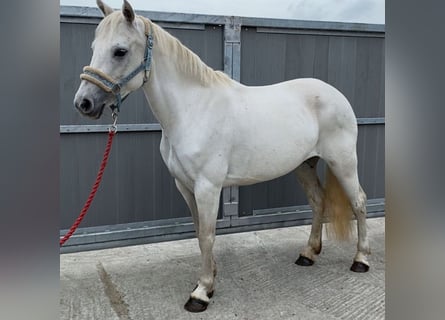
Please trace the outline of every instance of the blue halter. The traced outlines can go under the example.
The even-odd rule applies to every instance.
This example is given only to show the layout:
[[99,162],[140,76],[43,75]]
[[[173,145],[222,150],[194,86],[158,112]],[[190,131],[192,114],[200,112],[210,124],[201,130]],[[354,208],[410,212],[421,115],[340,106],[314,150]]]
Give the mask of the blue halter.
[[116,97],[116,104],[111,107],[114,113],[114,108],[119,112],[122,103],[128,95],[122,98],[121,95],[121,88],[142,71],[145,71],[143,82],[143,85],[148,79],[148,75],[151,67],[153,43],[153,38],[151,30],[148,20],[141,16],[137,16],[142,19],[145,25],[146,44],[146,48],[143,60],[139,66],[125,77],[117,81],[100,70],[89,66],[83,67],[83,72],[80,76],[81,79],[88,81],[98,86],[105,91],[114,94]]

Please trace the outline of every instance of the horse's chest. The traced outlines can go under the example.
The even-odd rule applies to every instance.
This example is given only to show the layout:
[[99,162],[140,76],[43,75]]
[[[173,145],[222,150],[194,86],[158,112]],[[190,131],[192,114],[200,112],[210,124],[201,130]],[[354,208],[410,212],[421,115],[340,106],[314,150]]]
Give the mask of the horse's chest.
[[192,180],[193,180],[190,176],[190,169],[187,169],[187,165],[183,163],[184,161],[178,157],[177,153],[173,145],[171,145],[167,137],[163,135],[161,141],[160,149],[161,155],[170,173],[174,178],[179,180],[185,184],[192,186]]

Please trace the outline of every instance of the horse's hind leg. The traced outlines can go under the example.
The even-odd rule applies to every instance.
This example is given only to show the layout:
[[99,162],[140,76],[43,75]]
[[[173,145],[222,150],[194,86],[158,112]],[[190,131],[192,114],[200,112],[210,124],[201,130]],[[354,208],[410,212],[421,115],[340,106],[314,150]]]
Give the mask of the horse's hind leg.
[[322,242],[322,226],[323,204],[323,194],[324,192],[316,172],[316,166],[319,158],[315,157],[305,161],[295,171],[299,182],[303,187],[313,212],[313,217],[310,235],[307,245],[304,247],[295,263],[301,266],[309,266],[314,264],[315,256],[321,252]]
[[367,272],[369,269],[369,264],[366,256],[370,254],[370,248],[367,235],[366,214],[366,205],[367,197],[360,185],[358,177],[357,166],[357,158],[354,151],[353,156],[348,159],[342,159],[342,161],[330,161],[326,159],[328,165],[344,190],[347,197],[349,198],[352,210],[357,220],[357,230],[358,236],[357,251],[352,265],[350,270],[356,272]]
[[358,242],[357,247],[357,252],[350,270],[356,272],[367,272],[369,269],[369,264],[366,256],[370,254],[370,248],[368,239],[367,235],[366,214],[366,202],[367,198],[364,192],[360,186],[358,195],[353,207],[353,211],[355,216],[357,220]]

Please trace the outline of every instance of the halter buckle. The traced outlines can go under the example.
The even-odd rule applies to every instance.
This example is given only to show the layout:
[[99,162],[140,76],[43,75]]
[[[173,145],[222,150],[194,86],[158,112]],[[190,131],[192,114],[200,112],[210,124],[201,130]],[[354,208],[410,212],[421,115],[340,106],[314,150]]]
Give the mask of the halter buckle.
[[120,93],[121,89],[121,85],[119,83],[115,83],[111,88],[111,92],[116,95],[119,93]]

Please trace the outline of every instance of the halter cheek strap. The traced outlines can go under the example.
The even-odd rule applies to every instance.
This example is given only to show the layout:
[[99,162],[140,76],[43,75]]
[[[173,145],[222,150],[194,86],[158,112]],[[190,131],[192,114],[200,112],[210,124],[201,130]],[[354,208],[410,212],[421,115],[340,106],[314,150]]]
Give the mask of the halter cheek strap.
[[83,69],[83,73],[80,75],[80,79],[88,81],[96,85],[106,92],[114,94],[116,97],[116,103],[113,107],[119,112],[121,104],[128,95],[123,98],[121,96],[121,88],[142,71],[145,71],[142,86],[148,79],[148,75],[150,71],[152,58],[153,40],[152,31],[149,24],[149,21],[141,16],[137,16],[143,20],[145,26],[146,48],[143,60],[140,65],[125,77],[119,80],[114,79],[100,70],[86,65]]

